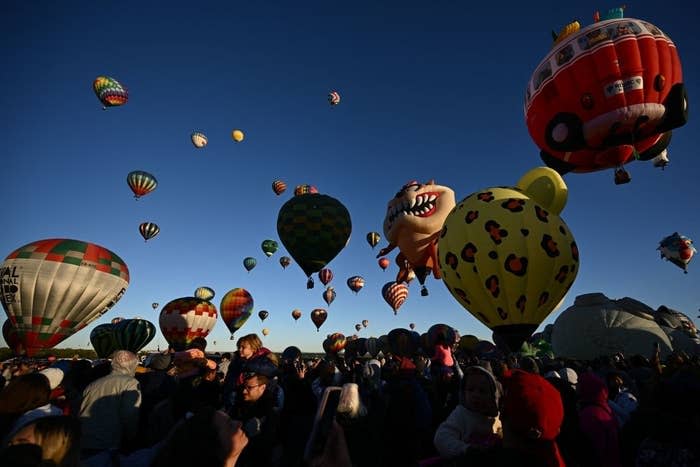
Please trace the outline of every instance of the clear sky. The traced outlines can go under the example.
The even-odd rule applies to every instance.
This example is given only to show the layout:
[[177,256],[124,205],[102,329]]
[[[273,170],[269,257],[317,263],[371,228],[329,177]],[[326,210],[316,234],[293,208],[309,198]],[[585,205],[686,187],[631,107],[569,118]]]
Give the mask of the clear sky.
[[[377,266],[376,253],[365,241],[367,231],[381,231],[387,202],[408,180],[434,180],[453,189],[458,201],[481,188],[514,184],[526,171],[543,163],[524,123],[523,104],[525,85],[551,46],[551,33],[574,19],[590,25],[595,10],[605,11],[619,4],[600,2],[321,1],[209,2],[80,1],[68,2],[13,0],[0,3],[0,106],[3,149],[0,191],[3,207],[0,257],[29,242],[46,238],[73,238],[100,244],[124,258],[132,280],[122,300],[106,314],[60,346],[87,347],[91,328],[117,316],[146,318],[158,324],[151,302],[163,305],[206,284],[216,290],[215,305],[230,288],[243,287],[255,297],[254,315],[236,335],[270,329],[265,345],[277,352],[294,343],[306,351],[319,351],[328,332],[354,333],[354,325],[366,318],[370,323],[360,336],[380,335],[413,322],[420,333],[438,321],[454,326],[462,333],[491,339],[491,332],[461,307],[438,280],[428,278],[429,297],[421,297],[415,281],[397,317],[381,297],[381,286],[395,276],[395,265],[384,272]],[[658,257],[658,241],[675,231],[700,239],[698,138],[700,123],[692,108],[700,93],[700,46],[697,2],[626,1],[626,16],[651,21],[671,37],[679,49],[690,106],[690,122],[674,132],[665,172],[642,161],[627,165],[633,182],[616,187],[611,171],[565,175],[570,200],[561,215],[574,234],[580,250],[580,272],[560,311],[582,293],[602,292],[612,298],[631,296],[655,308],[663,304],[696,317],[700,301],[700,264],[690,264],[688,274]],[[283,271],[278,261],[285,248],[267,260],[259,247],[264,238],[277,239],[276,215],[297,184],[308,183],[343,202],[352,215],[353,231],[349,244],[330,264],[338,297],[329,308],[323,300],[321,283],[307,291],[305,275],[296,263]],[[128,104],[103,111],[91,85],[98,75],[115,77],[129,89]],[[160,184],[154,192],[136,202],[124,179],[134,169],[155,174]],[[208,338],[214,351],[235,349],[221,318]],[[137,229],[144,220],[159,224],[161,234],[145,244]],[[327,308],[330,316],[318,333],[308,317],[312,308]],[[192,130],[202,130],[210,140],[206,149],[196,150],[189,140]],[[365,277],[367,285],[355,296],[344,282],[355,274]],[[281,178],[291,187],[279,198],[271,189],[271,181]],[[343,101],[332,109],[325,98],[330,90],[339,90]],[[258,265],[248,274],[241,262],[245,256],[257,257]],[[231,140],[230,131],[240,127],[247,138],[238,145]],[[149,347],[167,345],[160,332]],[[290,314],[297,307],[304,315],[295,323]],[[263,326],[256,312],[270,310]],[[543,324],[555,321],[556,311]]]

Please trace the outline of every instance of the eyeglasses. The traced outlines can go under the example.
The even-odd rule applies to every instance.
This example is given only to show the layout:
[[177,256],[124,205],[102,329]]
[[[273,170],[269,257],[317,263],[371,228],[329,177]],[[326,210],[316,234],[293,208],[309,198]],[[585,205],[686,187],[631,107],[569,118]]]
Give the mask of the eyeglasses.
[[251,390],[260,386],[262,386],[265,384],[259,384],[257,385],[242,385],[241,388],[243,390],[251,391]]

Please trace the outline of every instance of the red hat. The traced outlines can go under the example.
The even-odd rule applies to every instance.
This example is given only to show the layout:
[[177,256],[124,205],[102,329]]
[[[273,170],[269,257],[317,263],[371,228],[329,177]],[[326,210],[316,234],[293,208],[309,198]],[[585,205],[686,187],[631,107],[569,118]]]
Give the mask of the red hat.
[[541,376],[523,371],[514,369],[503,379],[504,393],[502,401],[501,419],[508,421],[509,425],[516,431],[534,440],[552,441],[558,436],[564,416],[563,405],[559,391]]

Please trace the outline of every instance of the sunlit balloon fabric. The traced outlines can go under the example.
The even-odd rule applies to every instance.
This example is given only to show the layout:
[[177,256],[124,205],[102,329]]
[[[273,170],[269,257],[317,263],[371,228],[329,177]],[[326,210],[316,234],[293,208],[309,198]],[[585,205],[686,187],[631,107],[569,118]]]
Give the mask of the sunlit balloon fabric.
[[120,83],[116,79],[105,76],[98,76],[93,83],[93,89],[97,97],[103,105],[104,110],[108,107],[119,106],[125,104],[128,99],[128,90]]
[[277,195],[281,195],[287,188],[287,186],[285,182],[281,180],[276,180],[272,182],[272,186],[273,192]]
[[635,160],[651,160],[665,150],[671,139],[671,130],[686,124],[688,116],[688,102],[677,48],[668,36],[650,22],[631,18],[622,18],[622,9],[617,9],[605,20],[580,28],[578,22],[571,23],[558,35],[554,47],[534,71],[526,90],[524,111],[529,132],[540,151],[542,161],[562,174],[570,171],[582,173],[617,167],[615,181],[618,185],[631,179],[621,166]]
[[9,254],[0,268],[0,281],[3,287],[0,299],[9,319],[16,328],[23,346],[30,356],[39,349],[51,348],[87,325],[112,308],[125,292],[129,283],[129,270],[123,260],[113,252],[96,244],[70,239],[46,239],[25,245]]
[[396,315],[399,309],[406,300],[408,296],[408,287],[404,283],[388,282],[382,287],[382,295],[385,300],[390,306]]
[[335,299],[337,294],[332,286],[328,286],[324,292],[323,291],[322,297],[329,307]]
[[144,239],[146,241],[158,235],[160,231],[160,229],[158,225],[154,223],[150,222],[145,222],[140,224],[139,231]]
[[242,288],[235,288],[227,292],[221,300],[220,309],[222,318],[231,333],[231,340],[236,331],[242,327],[251,315],[254,304],[253,298],[249,292]]
[[303,185],[298,185],[296,186],[294,191],[294,195],[297,196],[305,194],[313,194],[318,193],[318,189],[315,186],[307,184],[301,184]]
[[302,312],[300,310],[296,309],[292,311],[291,314],[294,320],[296,321],[302,316]]
[[203,300],[208,301],[212,300],[215,296],[215,292],[212,288],[204,286],[199,286],[195,291],[194,296],[199,299]]
[[458,302],[481,322],[494,331],[494,341],[498,336],[513,350],[519,347],[560,302],[575,280],[579,267],[578,249],[572,233],[558,214],[566,201],[566,186],[558,173],[548,167],[534,169],[520,179],[516,187],[491,187],[475,192],[461,201],[446,219],[438,242],[439,262],[445,285]]
[[671,262],[687,273],[687,266],[697,252],[696,248],[693,245],[693,241],[689,238],[676,232],[675,232],[661,240],[657,249],[660,251],[661,257]]
[[193,132],[191,135],[191,141],[194,146],[199,149],[204,148],[208,143],[208,138],[203,133],[199,132]]
[[327,311],[324,309],[318,308],[311,311],[311,319],[317,329],[317,333],[320,329],[320,328],[327,319]]
[[161,332],[169,344],[176,350],[182,350],[197,337],[206,337],[213,328],[216,323],[218,315],[216,307],[212,303],[193,297],[181,297],[167,303],[161,310],[159,318],[159,324]]
[[365,279],[360,276],[352,276],[347,280],[347,284],[350,289],[355,293],[357,293],[364,287],[365,283]]
[[369,245],[374,249],[376,245],[380,242],[381,238],[381,235],[377,232],[370,232],[366,235],[366,239]]
[[137,199],[152,192],[157,186],[158,183],[154,175],[147,172],[138,170],[130,172],[127,176],[127,183]]
[[232,131],[231,135],[233,140],[238,143],[243,141],[245,136],[244,135],[243,131],[239,130],[240,129],[236,129]]

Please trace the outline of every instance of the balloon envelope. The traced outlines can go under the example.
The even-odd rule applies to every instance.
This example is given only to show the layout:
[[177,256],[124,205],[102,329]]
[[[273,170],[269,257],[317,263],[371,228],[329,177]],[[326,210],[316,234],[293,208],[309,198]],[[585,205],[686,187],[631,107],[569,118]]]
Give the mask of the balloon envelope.
[[215,292],[212,288],[204,286],[203,286],[196,288],[194,295],[197,298],[201,300],[208,301],[212,300],[215,296]]
[[127,176],[127,183],[137,199],[152,192],[156,188],[158,183],[156,177],[147,172],[138,170],[130,172]]
[[291,314],[292,316],[295,321],[299,319],[302,315],[302,313],[300,310],[296,309],[291,312]]
[[323,309],[317,308],[319,309],[314,309],[311,313],[311,319],[317,328],[318,332],[320,328],[327,318],[327,311]]
[[269,316],[269,312],[266,310],[262,310],[257,313],[262,322],[263,321]]
[[0,268],[0,282],[4,285],[0,300],[8,317],[17,330],[20,341],[30,357],[38,350],[51,348],[81,329],[111,309],[124,294],[129,283],[129,271],[124,261],[111,251],[96,244],[70,239],[48,239],[34,242],[23,246],[9,254]]
[[262,242],[261,246],[262,250],[267,257],[269,257],[273,255],[278,249],[278,244],[275,240],[267,239]]
[[374,249],[375,246],[379,243],[381,239],[381,235],[377,232],[369,232],[366,237],[366,239],[370,246]]
[[195,297],[181,297],[167,303],[161,310],[159,318],[159,324],[161,332],[169,344],[177,351],[183,350],[197,337],[206,337],[215,325],[218,315],[216,307],[208,301],[201,300]]
[[244,137],[244,133],[240,130],[238,129],[236,129],[232,131],[231,136],[232,134],[232,138],[235,142],[239,142],[243,141]]
[[279,261],[281,266],[285,269],[291,264],[291,258],[290,258],[286,256],[282,256]]
[[363,288],[365,284],[365,279],[360,276],[352,276],[347,280],[347,284],[350,289],[354,292],[357,293]]
[[140,234],[141,234],[145,241],[147,241],[152,238],[159,234],[160,230],[159,226],[157,224],[150,222],[145,222],[140,224],[139,229]]
[[203,148],[208,144],[208,140],[207,138],[203,133],[199,132],[193,132],[191,135],[191,140],[193,144],[196,148]]
[[113,78],[105,76],[98,76],[93,83],[93,89],[95,94],[102,104],[104,108],[116,106],[120,106],[126,103],[128,99],[128,90],[119,82]]
[[221,300],[220,309],[221,315],[224,322],[230,330],[232,339],[234,333],[243,326],[250,316],[252,312],[254,304],[253,298],[248,291],[242,288],[234,288],[228,292]]
[[329,286],[328,286],[322,295],[325,302],[330,306],[333,301],[334,301],[336,297],[336,293],[333,287]]
[[408,297],[408,288],[404,283],[388,282],[382,287],[382,295],[386,302],[390,305],[396,315],[398,310]]
[[285,182],[281,180],[276,180],[272,182],[272,188],[275,194],[277,195],[281,195],[287,188],[287,186]]
[[257,262],[255,258],[251,257],[246,257],[243,261],[244,268],[249,272],[256,266]]

